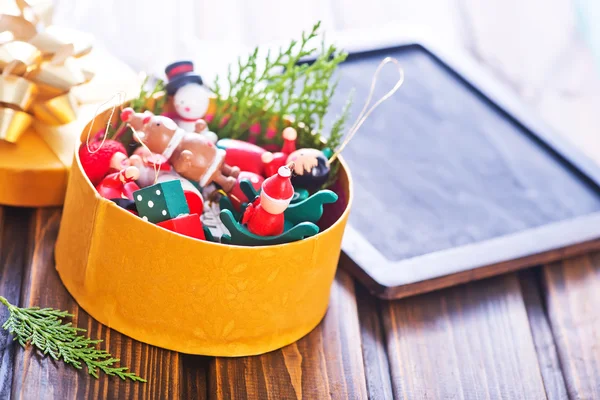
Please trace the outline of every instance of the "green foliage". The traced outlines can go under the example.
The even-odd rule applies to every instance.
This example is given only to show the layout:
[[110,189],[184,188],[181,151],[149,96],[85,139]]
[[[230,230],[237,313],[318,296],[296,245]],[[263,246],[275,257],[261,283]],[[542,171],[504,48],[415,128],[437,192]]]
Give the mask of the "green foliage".
[[128,379],[139,382],[147,381],[132,372],[128,372],[128,367],[115,367],[114,364],[118,363],[119,359],[113,358],[107,351],[97,349],[96,345],[102,340],[93,340],[78,334],[87,330],[73,326],[71,322],[63,324],[62,319],[73,316],[67,312],[46,308],[40,309],[39,307],[21,308],[10,304],[4,297],[0,296],[0,302],[6,306],[10,313],[9,317],[2,327],[13,335],[15,340],[25,348],[29,345],[33,345],[45,355],[50,355],[55,361],[60,359],[78,369],[82,369],[82,362],[86,365],[89,374],[98,379],[98,369],[110,376],[117,376],[124,380]]
[[[229,138],[247,139],[250,127],[257,124],[261,127],[258,139],[258,144],[282,143],[280,133],[286,125],[284,118],[290,118],[298,133],[297,143],[299,147],[323,148],[325,141],[319,136],[323,129],[324,117],[327,112],[337,84],[331,79],[338,65],[346,59],[347,54],[340,51],[333,45],[326,46],[323,39],[319,48],[312,47],[312,43],[319,35],[320,22],[314,25],[309,34],[303,33],[300,41],[293,40],[287,47],[279,49],[275,55],[268,52],[264,60],[260,58],[258,46],[246,59],[238,58],[236,68],[230,66],[226,77],[228,88],[224,88],[218,76],[214,81],[213,90],[216,95],[216,113],[210,124],[210,129],[218,133],[220,138]],[[274,139],[269,139],[264,135],[269,128],[277,133]],[[301,61],[316,56],[315,61],[307,63]]]
[[163,111],[167,97],[163,96],[158,97],[151,108],[147,107],[148,103],[155,95],[164,91],[165,87],[164,81],[161,79],[156,79],[153,83],[153,85],[150,84],[148,75],[143,80],[140,90],[140,92],[137,98],[131,100],[130,105],[134,110],[136,112],[141,112],[149,109],[153,114],[158,115]]

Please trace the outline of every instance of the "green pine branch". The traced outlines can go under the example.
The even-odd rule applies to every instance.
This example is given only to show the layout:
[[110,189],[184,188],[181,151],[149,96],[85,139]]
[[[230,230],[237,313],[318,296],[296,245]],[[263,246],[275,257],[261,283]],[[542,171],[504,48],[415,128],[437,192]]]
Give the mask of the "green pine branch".
[[[303,32],[299,41],[293,40],[286,46],[273,53],[269,50],[265,58],[260,57],[258,47],[247,57],[238,59],[234,66],[230,65],[225,77],[216,77],[212,87],[216,97],[216,113],[209,126],[222,138],[247,139],[250,127],[256,124],[261,126],[258,144],[282,143],[281,132],[287,123],[284,118],[290,118],[298,132],[298,144],[302,147],[324,148],[324,142],[321,138],[324,118],[327,112],[337,84],[332,78],[339,64],[346,59],[347,54],[332,45],[326,47],[324,38],[318,47],[312,45],[320,35],[320,21],[307,33]],[[273,140],[268,140],[265,135],[268,126],[274,127],[277,134]],[[308,58],[315,58],[311,63],[302,62]]]
[[106,350],[97,349],[96,345],[102,340],[93,340],[78,334],[87,330],[73,326],[72,323],[63,323],[63,318],[72,317],[68,312],[47,308],[42,309],[38,307],[22,308],[10,304],[5,297],[0,296],[0,302],[8,308],[10,315],[2,327],[14,336],[13,340],[18,341],[21,346],[25,348],[29,345],[33,345],[45,355],[49,355],[55,360],[61,359],[68,364],[80,370],[85,363],[89,374],[97,378],[99,370],[110,376],[117,376],[124,380],[128,379],[139,382],[146,382],[146,380],[129,371],[127,367],[115,367],[120,360],[112,357]]

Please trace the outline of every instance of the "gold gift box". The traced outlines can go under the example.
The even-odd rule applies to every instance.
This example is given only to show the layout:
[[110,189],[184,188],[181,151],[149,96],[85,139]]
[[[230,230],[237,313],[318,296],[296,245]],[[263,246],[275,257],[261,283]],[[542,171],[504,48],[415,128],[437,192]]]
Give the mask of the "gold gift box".
[[[263,247],[244,247],[201,241],[171,232],[145,221],[99,196],[83,171],[77,154],[75,154],[55,251],[56,267],[65,286],[76,300],[90,315],[107,326],[142,342],[185,353],[219,356],[244,356],[265,353],[285,346],[308,334],[321,320],[326,312],[331,288],[338,262],[342,238],[352,201],[352,182],[345,163],[340,159],[339,182],[348,202],[340,218],[329,228],[312,237],[292,243]],[[105,125],[109,117],[110,109],[96,118],[92,132]],[[87,137],[88,127],[83,130],[82,137]]]

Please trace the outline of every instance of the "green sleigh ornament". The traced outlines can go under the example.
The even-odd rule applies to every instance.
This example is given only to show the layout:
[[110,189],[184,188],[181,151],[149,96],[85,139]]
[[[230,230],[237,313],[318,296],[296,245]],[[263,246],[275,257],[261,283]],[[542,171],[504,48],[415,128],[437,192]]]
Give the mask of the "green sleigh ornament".
[[[316,224],[323,214],[323,205],[337,201],[338,195],[330,190],[321,190],[309,197],[289,205],[284,213],[285,219],[284,231],[281,235],[273,236],[259,236],[252,233],[243,225],[238,222],[245,211],[247,204],[243,204],[241,212],[237,212],[228,198],[222,197],[220,203],[221,209],[220,216],[221,220],[231,235],[223,235],[221,239],[222,243],[246,246],[269,245],[288,243],[316,235],[320,231]],[[248,180],[243,180],[239,183],[241,189],[248,199],[255,199],[259,194]]]

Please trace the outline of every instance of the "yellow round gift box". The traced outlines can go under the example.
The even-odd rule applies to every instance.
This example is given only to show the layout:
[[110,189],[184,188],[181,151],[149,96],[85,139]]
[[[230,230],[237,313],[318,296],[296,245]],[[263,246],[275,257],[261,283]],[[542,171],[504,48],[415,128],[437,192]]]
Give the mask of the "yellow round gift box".
[[[330,291],[339,259],[342,238],[351,205],[352,185],[347,166],[340,159],[339,182],[348,202],[342,215],[332,226],[312,237],[288,244],[256,247],[225,245],[198,240],[177,234],[145,221],[99,196],[85,175],[76,153],[70,175],[60,230],[55,249],[56,267],[65,286],[80,305],[92,316],[105,325],[142,342],[185,353],[218,356],[243,356],[260,354],[277,349],[294,342],[308,333],[321,321],[327,309]],[[108,111],[96,118],[95,128],[107,123]]]

